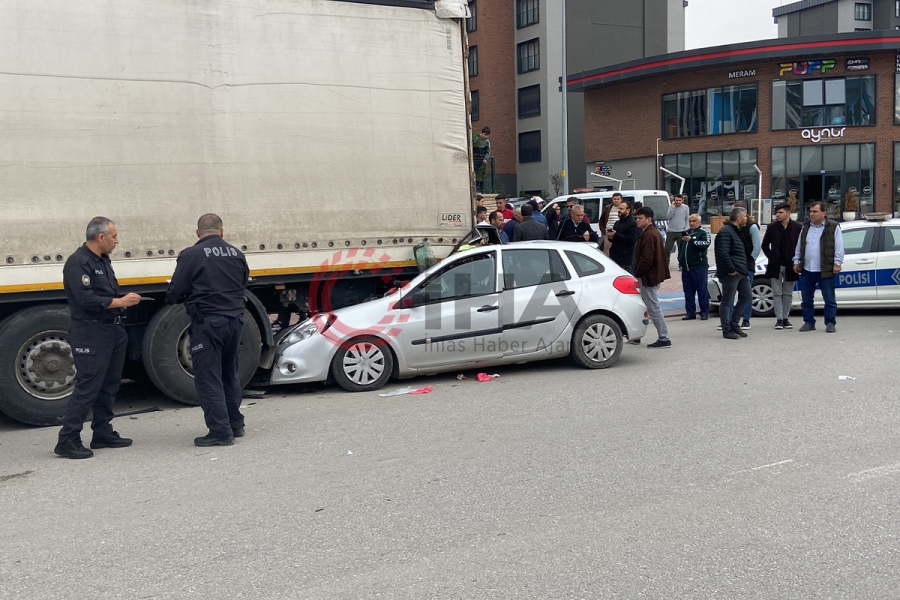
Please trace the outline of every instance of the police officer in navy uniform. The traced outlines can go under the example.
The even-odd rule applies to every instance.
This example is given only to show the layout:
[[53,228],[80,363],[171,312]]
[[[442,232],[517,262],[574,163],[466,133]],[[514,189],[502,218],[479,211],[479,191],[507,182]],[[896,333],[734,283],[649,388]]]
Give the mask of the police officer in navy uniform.
[[125,361],[128,337],[122,323],[125,315],[125,308],[140,303],[140,296],[134,292],[122,296],[108,255],[118,244],[116,224],[105,217],[94,217],[86,228],[86,242],[68,258],[63,269],[64,285],[71,316],[69,339],[76,369],[75,388],[69,401],[54,452],[60,456],[76,459],[90,458],[94,453],[82,445],[81,430],[89,412],[93,412],[91,424],[93,435],[90,447],[94,449],[127,447],[132,444],[132,440],[120,436],[111,426],[113,401],[120,385],[122,369]]
[[209,432],[206,436],[195,438],[194,443],[198,446],[222,446],[234,444],[234,438],[244,436],[244,418],[239,409],[242,395],[238,372],[239,349],[244,319],[245,291],[249,276],[249,268],[242,252],[222,239],[224,232],[222,219],[214,214],[206,214],[199,218],[196,233],[200,241],[181,252],[166,297],[166,304],[184,303],[190,317],[191,354],[196,388]]

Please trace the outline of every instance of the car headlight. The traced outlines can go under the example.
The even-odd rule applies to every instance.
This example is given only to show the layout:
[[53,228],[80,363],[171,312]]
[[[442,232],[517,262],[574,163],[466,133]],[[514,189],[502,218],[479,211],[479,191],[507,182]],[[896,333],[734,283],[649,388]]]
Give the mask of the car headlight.
[[284,343],[289,344],[293,344],[308,338],[318,333],[318,325],[310,320],[308,323],[298,325],[285,339]]

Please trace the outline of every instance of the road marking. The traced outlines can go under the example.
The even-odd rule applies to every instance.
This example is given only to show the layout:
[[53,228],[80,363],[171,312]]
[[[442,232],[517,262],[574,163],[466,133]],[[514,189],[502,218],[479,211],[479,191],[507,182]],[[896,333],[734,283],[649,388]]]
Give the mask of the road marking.
[[730,473],[727,475],[734,475],[743,473],[754,472],[759,470],[790,463],[794,462],[793,458],[785,460],[760,466],[755,467]]
[[851,478],[863,480],[892,475],[896,473],[900,473],[900,462],[899,462],[852,473],[846,475],[844,479]]

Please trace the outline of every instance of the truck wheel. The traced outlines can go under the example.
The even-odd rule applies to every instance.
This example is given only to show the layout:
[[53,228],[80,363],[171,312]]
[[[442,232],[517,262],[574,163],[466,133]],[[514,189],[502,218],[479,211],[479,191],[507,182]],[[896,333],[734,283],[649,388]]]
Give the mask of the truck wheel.
[[[190,350],[190,337],[187,331],[191,321],[183,305],[165,306],[155,314],[149,323],[143,339],[143,362],[149,377],[156,387],[169,398],[185,404],[198,405],[199,401],[195,388]],[[255,321],[249,311],[245,310],[239,364],[239,376],[242,387],[251,380],[258,367],[261,353],[261,335]]]
[[27,424],[44,426],[58,424],[64,415],[68,399],[74,389],[75,377],[75,368],[68,340],[70,321],[68,308],[62,304],[33,307],[16,313],[0,323],[0,410],[14,419]]
[[570,353],[573,360],[582,367],[593,369],[600,369],[607,368],[616,363],[624,347],[624,339],[619,325],[610,317],[598,314],[594,314],[586,317],[578,324],[573,333]]

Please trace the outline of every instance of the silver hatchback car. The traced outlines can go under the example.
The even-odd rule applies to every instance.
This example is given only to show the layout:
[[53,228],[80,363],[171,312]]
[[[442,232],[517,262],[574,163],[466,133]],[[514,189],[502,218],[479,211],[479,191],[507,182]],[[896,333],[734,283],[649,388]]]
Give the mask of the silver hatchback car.
[[542,241],[478,247],[455,254],[417,276],[409,285],[383,298],[317,315],[289,329],[279,343],[271,380],[273,384],[334,381],[349,392],[379,389],[392,377],[402,378],[461,369],[479,369],[490,366],[569,356],[585,368],[606,368],[616,363],[626,340],[640,338],[647,332],[648,316],[636,280],[590,244]]

